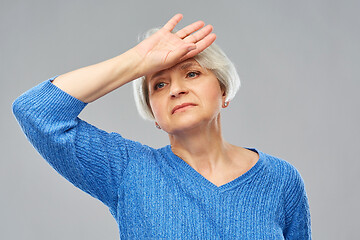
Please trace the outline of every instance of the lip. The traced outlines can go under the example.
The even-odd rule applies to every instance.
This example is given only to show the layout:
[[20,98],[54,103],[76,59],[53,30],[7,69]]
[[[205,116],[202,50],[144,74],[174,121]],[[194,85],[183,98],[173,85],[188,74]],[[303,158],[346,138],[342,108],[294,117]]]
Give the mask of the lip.
[[190,106],[196,106],[196,104],[190,103],[182,103],[184,104],[176,105],[172,110],[172,114],[173,114],[180,109]]

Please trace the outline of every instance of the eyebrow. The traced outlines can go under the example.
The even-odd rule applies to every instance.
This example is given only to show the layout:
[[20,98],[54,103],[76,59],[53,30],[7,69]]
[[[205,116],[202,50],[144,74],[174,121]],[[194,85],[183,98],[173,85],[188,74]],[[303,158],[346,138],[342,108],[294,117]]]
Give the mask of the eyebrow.
[[[191,61],[187,61],[189,62],[185,62],[179,66],[180,71],[181,70],[185,70],[193,66],[199,66],[199,64],[195,62]],[[154,74],[155,75],[150,76],[150,81],[157,77],[161,76],[162,75],[163,75],[166,70],[167,69],[163,70],[162,70]]]
[[161,76],[162,75],[163,75],[165,70],[162,70],[156,73],[151,76],[150,77],[149,79],[150,81],[157,77]]
[[193,66],[197,66],[198,64],[194,62],[187,62],[181,65],[180,66],[180,70],[184,70],[188,69],[188,68]]

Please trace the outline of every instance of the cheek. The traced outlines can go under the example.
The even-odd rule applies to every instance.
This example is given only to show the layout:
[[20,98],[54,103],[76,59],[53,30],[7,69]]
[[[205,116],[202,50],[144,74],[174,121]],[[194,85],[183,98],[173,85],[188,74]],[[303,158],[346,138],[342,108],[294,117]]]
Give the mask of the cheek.
[[211,103],[215,105],[222,105],[222,92],[219,85],[215,84],[208,85],[204,86],[203,90],[204,96],[207,100],[207,102]]
[[150,99],[150,106],[154,116],[156,120],[163,118],[161,117],[163,112],[164,112],[164,103],[163,101],[159,101],[155,99]]

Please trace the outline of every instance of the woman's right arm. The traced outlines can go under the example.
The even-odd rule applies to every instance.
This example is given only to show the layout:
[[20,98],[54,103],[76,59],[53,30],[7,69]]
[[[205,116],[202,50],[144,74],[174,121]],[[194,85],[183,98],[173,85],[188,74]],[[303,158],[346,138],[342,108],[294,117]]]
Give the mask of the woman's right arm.
[[121,55],[106,61],[70,72],[53,79],[48,80],[29,90],[16,99],[13,104],[13,112],[25,134],[36,149],[58,172],[79,188],[113,208],[116,206],[117,193],[115,188],[122,180],[122,174],[129,158],[129,153],[136,152],[143,147],[138,143],[124,139],[118,134],[105,132],[85,122],[77,117],[87,103],[93,101],[138,77],[169,67],[174,64],[201,51],[214,41],[216,35],[210,34],[212,27],[205,27],[190,37],[185,37],[203,26],[203,22],[198,22],[186,27],[175,34],[171,33],[172,28],[180,21],[182,15],[176,15],[159,31],[133,48]]
[[201,21],[196,22],[184,28],[176,33],[171,32],[177,24],[182,18],[182,14],[177,14],[157,32],[143,41],[133,48],[122,54],[106,61],[70,72],[57,77],[52,83],[74,97],[86,103],[91,102],[99,98],[129,82],[139,77],[168,68],[186,59],[194,56],[212,44],[216,36],[210,32],[213,30],[211,25],[204,27],[204,23]]

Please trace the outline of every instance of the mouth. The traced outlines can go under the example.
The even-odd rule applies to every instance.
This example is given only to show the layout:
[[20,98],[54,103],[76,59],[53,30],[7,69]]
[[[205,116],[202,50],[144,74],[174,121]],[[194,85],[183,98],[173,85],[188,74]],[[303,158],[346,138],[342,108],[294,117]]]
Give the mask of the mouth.
[[182,111],[190,107],[196,106],[196,104],[190,103],[185,103],[178,105],[173,108],[172,110],[172,114],[174,114],[174,113]]

